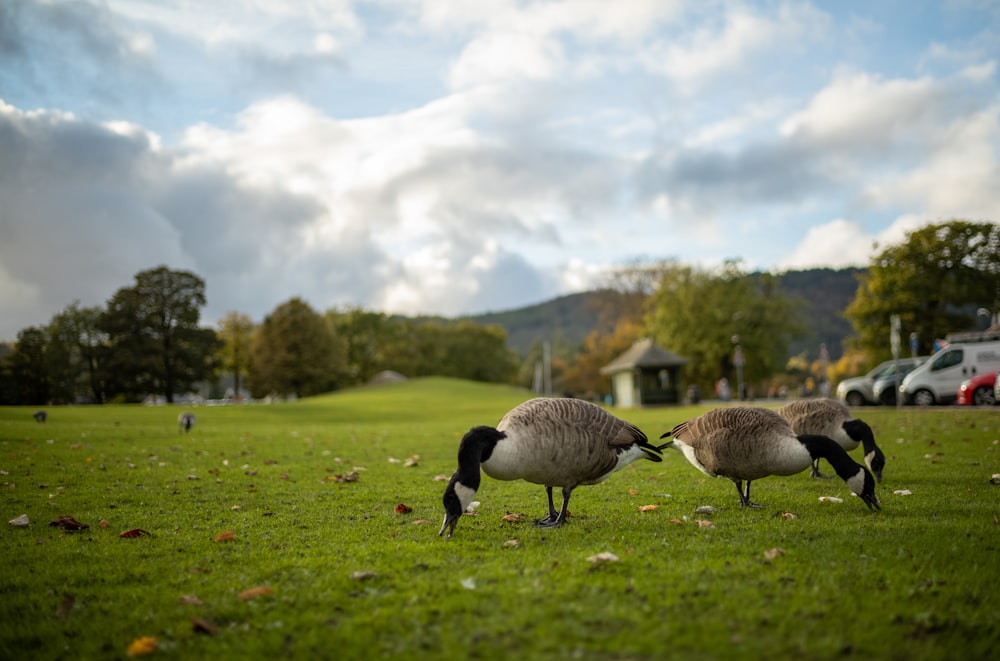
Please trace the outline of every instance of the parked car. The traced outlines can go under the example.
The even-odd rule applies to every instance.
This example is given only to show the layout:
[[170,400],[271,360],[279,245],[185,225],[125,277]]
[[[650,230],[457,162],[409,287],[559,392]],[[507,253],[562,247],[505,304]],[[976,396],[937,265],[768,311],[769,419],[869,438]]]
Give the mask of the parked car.
[[905,362],[901,361],[899,367],[899,373],[890,373],[889,375],[876,379],[872,387],[873,396],[876,402],[883,405],[891,406],[896,404],[898,388],[903,379],[907,375],[926,360],[927,356],[917,358],[918,362],[910,361]]
[[984,373],[995,373],[1000,367],[1000,341],[954,343],[941,350],[929,360],[909,373],[904,379],[899,388],[899,393],[903,398],[904,403],[925,406],[941,403],[953,403],[957,397],[957,390],[963,381]]
[[[896,368],[896,361],[890,360],[882,363],[863,376],[846,379],[840,382],[837,387],[836,397],[850,406],[874,405],[880,402],[873,392],[874,383],[879,379],[894,376]],[[906,367],[907,372],[927,360],[928,356],[921,356],[914,358],[901,358],[899,362],[900,368]]]
[[957,393],[957,405],[991,406],[997,403],[996,390],[998,372],[990,372],[975,377],[962,382]]

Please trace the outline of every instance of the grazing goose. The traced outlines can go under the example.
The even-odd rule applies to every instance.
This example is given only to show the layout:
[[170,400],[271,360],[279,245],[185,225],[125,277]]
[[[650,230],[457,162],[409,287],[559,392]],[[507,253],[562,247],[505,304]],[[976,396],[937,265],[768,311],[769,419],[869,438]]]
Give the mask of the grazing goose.
[[[865,467],[853,461],[842,447],[830,438],[817,435],[796,435],[787,421],[772,410],[750,407],[719,408],[680,424],[660,438],[672,436],[673,440],[665,446],[678,448],[691,464],[711,477],[725,477],[733,481],[740,495],[741,504],[745,507],[757,507],[750,502],[750,485],[752,481],[771,475],[791,475],[806,469],[816,458],[825,458],[854,493],[860,496],[870,509],[880,509],[875,492],[875,481]],[[746,489],[741,485],[745,479]]]
[[[440,534],[452,534],[460,517],[473,499],[481,481],[480,468],[490,477],[500,480],[523,480],[545,486],[548,498],[549,516],[534,523],[540,527],[557,527],[564,523],[571,492],[579,485],[600,483],[611,474],[638,459],[660,462],[661,449],[649,444],[646,435],[635,426],[610,414],[598,405],[581,400],[564,398],[536,398],[522,403],[504,415],[496,427],[476,426],[463,436],[458,451],[458,466],[443,495],[445,514]],[[557,512],[554,506],[552,491],[555,486],[562,487],[562,508]]]
[[[848,452],[854,450],[859,444],[863,445],[864,461],[880,483],[885,465],[885,455],[876,444],[871,427],[863,421],[855,418],[848,407],[838,400],[827,398],[794,401],[778,409],[777,412],[788,421],[796,434],[807,434],[829,436]],[[819,473],[819,459],[814,462],[810,475],[814,477],[825,477]]]
[[189,432],[194,425],[197,417],[191,412],[182,412],[178,417],[179,431],[185,432]]

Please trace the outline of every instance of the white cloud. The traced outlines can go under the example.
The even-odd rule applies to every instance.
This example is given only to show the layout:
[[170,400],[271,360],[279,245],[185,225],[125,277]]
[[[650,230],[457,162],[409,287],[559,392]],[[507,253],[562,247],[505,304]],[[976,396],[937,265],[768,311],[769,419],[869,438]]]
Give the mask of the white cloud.
[[743,5],[724,5],[725,13],[721,19],[722,25],[713,25],[690,30],[690,36],[678,39],[672,37],[663,39],[647,50],[642,59],[648,69],[667,76],[686,89],[698,87],[707,79],[748,66],[748,59],[760,53],[779,48],[785,53],[797,47],[804,39],[822,34],[828,23],[828,17],[808,4],[782,4],[774,16],[769,16]]
[[845,219],[837,219],[828,223],[809,228],[793,251],[778,267],[784,270],[803,269],[822,267],[840,268],[865,266],[869,263],[873,248],[874,238],[868,235],[857,222]]

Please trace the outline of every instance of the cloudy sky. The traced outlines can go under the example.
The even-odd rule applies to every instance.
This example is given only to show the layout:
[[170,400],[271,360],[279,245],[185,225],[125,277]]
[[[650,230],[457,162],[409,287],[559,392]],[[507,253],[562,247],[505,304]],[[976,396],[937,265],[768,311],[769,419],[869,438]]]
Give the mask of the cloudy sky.
[[664,258],[708,267],[736,257],[750,270],[866,265],[874,245],[892,243],[922,224],[954,218],[1000,221],[1000,3],[990,0],[843,2],[667,0],[243,0],[3,0],[0,4],[0,339],[12,340],[26,326],[44,324],[73,301],[100,306],[139,271],[161,265],[194,271],[207,281],[206,324],[235,309],[259,321],[279,303],[300,295],[320,311],[349,305],[390,312],[456,315],[514,308],[599,285],[608,268]]

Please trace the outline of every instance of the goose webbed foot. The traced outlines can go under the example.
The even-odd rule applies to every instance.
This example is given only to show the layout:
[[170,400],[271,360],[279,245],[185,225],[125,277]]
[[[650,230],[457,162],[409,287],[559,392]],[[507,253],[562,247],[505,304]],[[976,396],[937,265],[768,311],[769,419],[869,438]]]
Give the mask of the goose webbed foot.
[[559,527],[563,524],[564,520],[557,515],[554,517],[548,517],[544,519],[535,520],[533,526],[540,528],[555,528]]

